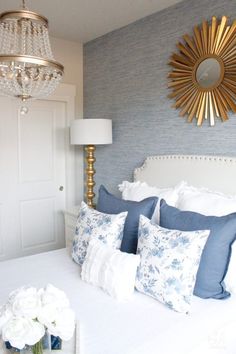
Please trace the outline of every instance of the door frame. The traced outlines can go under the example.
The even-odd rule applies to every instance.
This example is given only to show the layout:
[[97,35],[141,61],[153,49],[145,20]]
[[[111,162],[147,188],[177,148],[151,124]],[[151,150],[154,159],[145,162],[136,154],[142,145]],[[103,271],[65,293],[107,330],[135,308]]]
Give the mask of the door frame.
[[53,101],[58,101],[66,103],[66,108],[65,112],[66,116],[65,148],[66,148],[65,155],[65,163],[66,193],[65,192],[66,199],[65,201],[66,205],[66,209],[77,204],[83,197],[83,182],[81,183],[83,176],[83,171],[81,174],[81,178],[77,179],[76,176],[77,175],[76,170],[79,166],[83,166],[83,154],[79,152],[78,155],[75,151],[75,147],[70,144],[70,127],[71,123],[75,118],[75,108],[76,86],[71,84],[67,84],[61,83],[57,88],[54,93],[47,97],[46,100]]

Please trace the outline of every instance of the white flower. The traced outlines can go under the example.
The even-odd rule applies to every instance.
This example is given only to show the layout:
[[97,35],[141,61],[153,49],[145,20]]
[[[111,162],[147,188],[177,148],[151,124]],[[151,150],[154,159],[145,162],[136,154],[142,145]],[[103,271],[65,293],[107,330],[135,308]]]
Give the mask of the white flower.
[[10,306],[6,305],[1,307],[0,308],[0,333],[1,335],[2,328],[13,316],[12,312],[9,307]]
[[3,326],[2,331],[2,337],[4,341],[10,341],[11,346],[19,349],[23,349],[26,344],[33,345],[39,341],[43,337],[45,333],[45,329],[43,325],[38,322],[28,318],[20,317],[13,317]]
[[44,288],[46,289],[40,289],[39,294],[40,292],[42,303],[42,305],[47,305],[52,304],[58,308],[68,308],[70,304],[69,305],[69,301],[65,293],[52,285],[53,284],[49,284]]
[[69,308],[69,301],[65,293],[57,288],[50,284],[48,284],[45,289],[40,289],[39,292],[41,299],[42,306],[39,313],[38,318],[39,321],[47,326],[51,323],[54,322],[57,317],[58,312],[59,312],[63,309]]
[[9,298],[9,302],[11,306],[12,311],[15,316],[26,317],[32,319],[36,319],[40,311],[41,307],[41,300],[39,295],[37,289],[32,287],[27,287],[29,288],[21,288],[10,294]]
[[66,341],[71,339],[73,335],[75,327],[75,315],[74,313],[71,309],[67,308],[69,309],[64,309],[60,312],[58,312],[54,322],[48,325],[48,329],[49,333],[55,336],[59,336],[61,339]]
[[56,317],[57,317],[58,309],[57,307],[51,304],[49,304],[42,307],[41,306],[41,310],[38,316],[38,321],[45,325],[47,328],[49,324],[55,321]]
[[26,287],[20,288],[11,293],[5,306],[0,307],[0,334],[2,337],[3,341],[9,341],[12,346],[21,350],[26,345],[33,345],[39,341],[44,335],[47,328],[49,329],[49,333],[59,337],[63,340],[69,340],[73,335],[75,324],[75,317],[74,313],[69,307],[69,301],[64,292],[49,284],[46,288],[38,290],[32,287]]

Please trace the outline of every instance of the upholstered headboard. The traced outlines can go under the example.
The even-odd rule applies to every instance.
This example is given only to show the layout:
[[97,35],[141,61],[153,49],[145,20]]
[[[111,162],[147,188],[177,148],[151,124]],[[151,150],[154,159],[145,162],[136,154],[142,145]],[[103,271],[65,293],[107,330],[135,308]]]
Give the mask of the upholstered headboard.
[[141,167],[135,169],[134,174],[134,180],[146,181],[150,186],[157,186],[161,188],[171,187],[183,180],[197,187],[206,187],[212,190],[222,192],[228,194],[236,194],[236,158],[231,157],[209,156],[183,155],[165,155],[161,156],[153,156],[147,157],[144,163]]

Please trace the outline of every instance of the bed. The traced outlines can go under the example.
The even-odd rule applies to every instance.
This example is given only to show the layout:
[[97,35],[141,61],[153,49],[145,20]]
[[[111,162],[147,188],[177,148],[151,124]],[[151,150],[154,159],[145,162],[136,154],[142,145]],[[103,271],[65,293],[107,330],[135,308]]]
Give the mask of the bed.
[[[235,330],[236,326],[236,296],[232,295],[229,299],[222,301],[212,299],[204,300],[194,296],[190,315],[176,313],[153,299],[135,291],[132,299],[124,302],[118,302],[106,294],[100,289],[85,283],[80,279],[78,266],[71,259],[66,248],[50,252],[3,262],[0,265],[0,277],[2,285],[0,289],[0,303],[4,303],[10,291],[19,286],[30,284],[38,287],[51,283],[65,291],[69,298],[80,323],[80,354],[213,354],[234,354],[236,350]],[[135,170],[134,179],[148,182],[149,184],[164,187],[171,186],[184,179],[193,184],[206,187],[230,194],[235,194],[236,159],[232,158],[196,156],[157,156],[147,158],[143,166]]]

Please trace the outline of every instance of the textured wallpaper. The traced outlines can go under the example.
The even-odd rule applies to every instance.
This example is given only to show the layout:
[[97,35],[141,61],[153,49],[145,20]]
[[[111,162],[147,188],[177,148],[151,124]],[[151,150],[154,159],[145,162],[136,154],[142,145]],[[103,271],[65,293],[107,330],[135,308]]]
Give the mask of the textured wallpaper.
[[174,103],[168,99],[167,74],[170,68],[167,64],[170,56],[176,49],[176,43],[184,33],[191,33],[194,24],[198,24],[204,19],[209,19],[214,15],[218,16],[227,15],[231,20],[236,18],[236,5],[234,0],[186,0],[174,6],[140,20],[130,25],[87,43],[84,50],[84,118],[109,118],[113,120],[113,145],[97,147],[96,156],[96,181],[97,187],[102,183],[112,192],[117,194],[117,185],[123,180],[132,180],[132,175],[134,168],[142,164],[146,156],[161,154],[199,154],[236,156],[236,115],[231,115],[229,121],[225,123],[218,121],[215,127],[210,127],[209,123],[205,121],[202,127],[187,123],[185,118],[180,118],[177,111],[170,106]]

